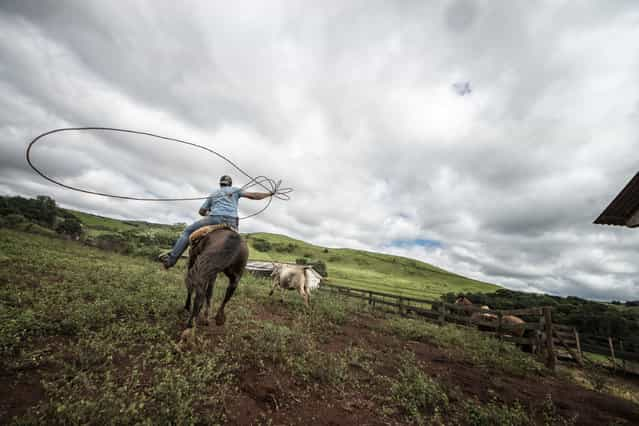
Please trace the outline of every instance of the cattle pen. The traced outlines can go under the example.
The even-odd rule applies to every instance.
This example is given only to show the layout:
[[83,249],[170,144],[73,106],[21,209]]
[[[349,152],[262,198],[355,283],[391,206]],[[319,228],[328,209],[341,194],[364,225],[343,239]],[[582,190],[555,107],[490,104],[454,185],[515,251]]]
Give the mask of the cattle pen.
[[[442,325],[449,323],[475,328],[500,340],[516,344],[543,359],[548,368],[554,370],[557,360],[573,362],[583,366],[591,355],[603,356],[610,360],[613,369],[626,371],[627,363],[639,363],[639,352],[624,347],[623,339],[606,336],[582,338],[578,330],[574,327],[553,322],[553,307],[547,306],[507,310],[486,310],[479,307],[448,303],[438,300],[412,297],[333,284],[323,281],[318,289],[334,294],[363,301],[372,307],[383,307],[403,316],[413,315],[428,321]],[[287,264],[283,262],[248,261],[247,270],[255,275],[263,277],[269,276],[275,263]],[[515,327],[504,323],[501,319],[510,315],[519,316],[525,324]],[[490,314],[496,316],[496,321],[485,321],[470,318],[473,313]],[[514,332],[523,328],[523,335],[517,337]],[[546,336],[553,336],[548,340]]]
[[[587,360],[588,354],[597,354],[610,357],[614,369],[620,361],[625,371],[625,362],[639,362],[639,352],[624,350],[622,341],[608,337],[605,343],[595,342],[582,343],[579,333],[575,327],[554,323],[552,319],[553,308],[549,306],[508,310],[486,310],[479,307],[447,303],[440,300],[432,300],[354,288],[323,282],[319,289],[342,296],[361,300],[373,307],[380,306],[388,307],[400,315],[415,315],[428,321],[442,325],[449,323],[465,326],[474,327],[503,341],[511,342],[525,348],[542,358],[549,369],[554,370],[557,359],[574,362],[582,367]],[[522,318],[526,323],[516,327],[504,323],[502,319],[509,315],[515,315]],[[472,313],[492,314],[497,317],[497,321],[484,321],[470,318]],[[514,336],[515,329],[522,330],[524,331],[522,336]],[[546,336],[553,336],[549,340]]]

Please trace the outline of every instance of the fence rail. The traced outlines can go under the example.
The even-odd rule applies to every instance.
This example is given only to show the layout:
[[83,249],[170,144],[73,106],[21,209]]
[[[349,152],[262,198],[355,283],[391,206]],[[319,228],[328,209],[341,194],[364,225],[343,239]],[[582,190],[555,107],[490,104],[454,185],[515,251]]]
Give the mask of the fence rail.
[[[584,361],[584,352],[610,356],[616,367],[616,360],[639,362],[639,352],[623,350],[623,343],[618,344],[619,348],[615,349],[611,338],[607,338],[608,345],[580,341],[579,332],[573,327],[552,322],[552,307],[542,307],[508,310],[487,310],[480,307],[447,303],[440,300],[434,300],[404,296],[371,290],[366,290],[326,283],[322,283],[320,289],[348,297],[367,301],[370,306],[380,305],[396,308],[401,315],[413,313],[425,319],[439,324],[450,323],[475,327],[502,340],[526,346],[533,352],[545,357],[546,366],[553,370],[557,356],[570,358],[582,366]],[[503,323],[503,318],[510,315],[528,317],[526,323],[515,326]],[[470,318],[473,313],[489,314],[497,317],[497,321],[489,321],[479,318]],[[523,336],[518,335],[523,332]]]

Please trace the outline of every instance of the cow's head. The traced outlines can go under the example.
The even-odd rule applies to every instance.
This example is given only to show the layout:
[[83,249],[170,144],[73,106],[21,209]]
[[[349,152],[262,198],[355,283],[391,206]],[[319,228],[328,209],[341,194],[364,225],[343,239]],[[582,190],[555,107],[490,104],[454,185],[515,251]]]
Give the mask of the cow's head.
[[278,276],[281,270],[281,265],[277,264],[273,264],[273,269],[271,274],[269,275],[272,277],[274,277]]

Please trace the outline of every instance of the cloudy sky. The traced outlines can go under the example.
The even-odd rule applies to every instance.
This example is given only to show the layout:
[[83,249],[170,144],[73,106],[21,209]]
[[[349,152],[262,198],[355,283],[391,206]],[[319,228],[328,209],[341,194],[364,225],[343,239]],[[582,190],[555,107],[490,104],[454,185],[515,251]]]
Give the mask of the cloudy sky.
[[[166,223],[194,221],[200,202],[131,202],[75,193],[49,184],[29,169],[23,157],[28,142],[40,133],[59,127],[108,126],[151,132],[202,144],[231,158],[252,175],[268,175],[296,189],[289,202],[276,201],[263,215],[240,223],[242,232],[278,232],[324,246],[358,248],[412,256],[464,275],[516,289],[607,300],[639,298],[639,230],[598,226],[591,223],[639,169],[639,6],[636,1],[472,1],[243,1],[223,2],[125,1],[49,1],[1,0],[0,13],[0,193],[28,196],[51,194],[61,205],[106,215]],[[36,165],[67,184],[123,195],[185,197],[202,195],[214,189],[221,174],[230,173],[240,185],[247,180],[220,159],[195,149],[141,137],[92,132],[59,134],[38,144],[33,155]],[[263,202],[242,200],[243,215],[259,210]],[[470,81],[471,93],[455,90]]]

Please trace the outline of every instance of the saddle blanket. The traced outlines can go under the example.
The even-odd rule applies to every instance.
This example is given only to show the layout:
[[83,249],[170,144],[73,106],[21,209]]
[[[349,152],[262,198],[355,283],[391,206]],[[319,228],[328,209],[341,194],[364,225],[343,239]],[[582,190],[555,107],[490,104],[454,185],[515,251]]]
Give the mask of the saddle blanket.
[[189,237],[190,244],[193,246],[197,244],[202,238],[212,232],[222,229],[227,229],[237,233],[238,231],[230,225],[226,224],[218,224],[214,225],[208,225],[200,228],[193,232]]

